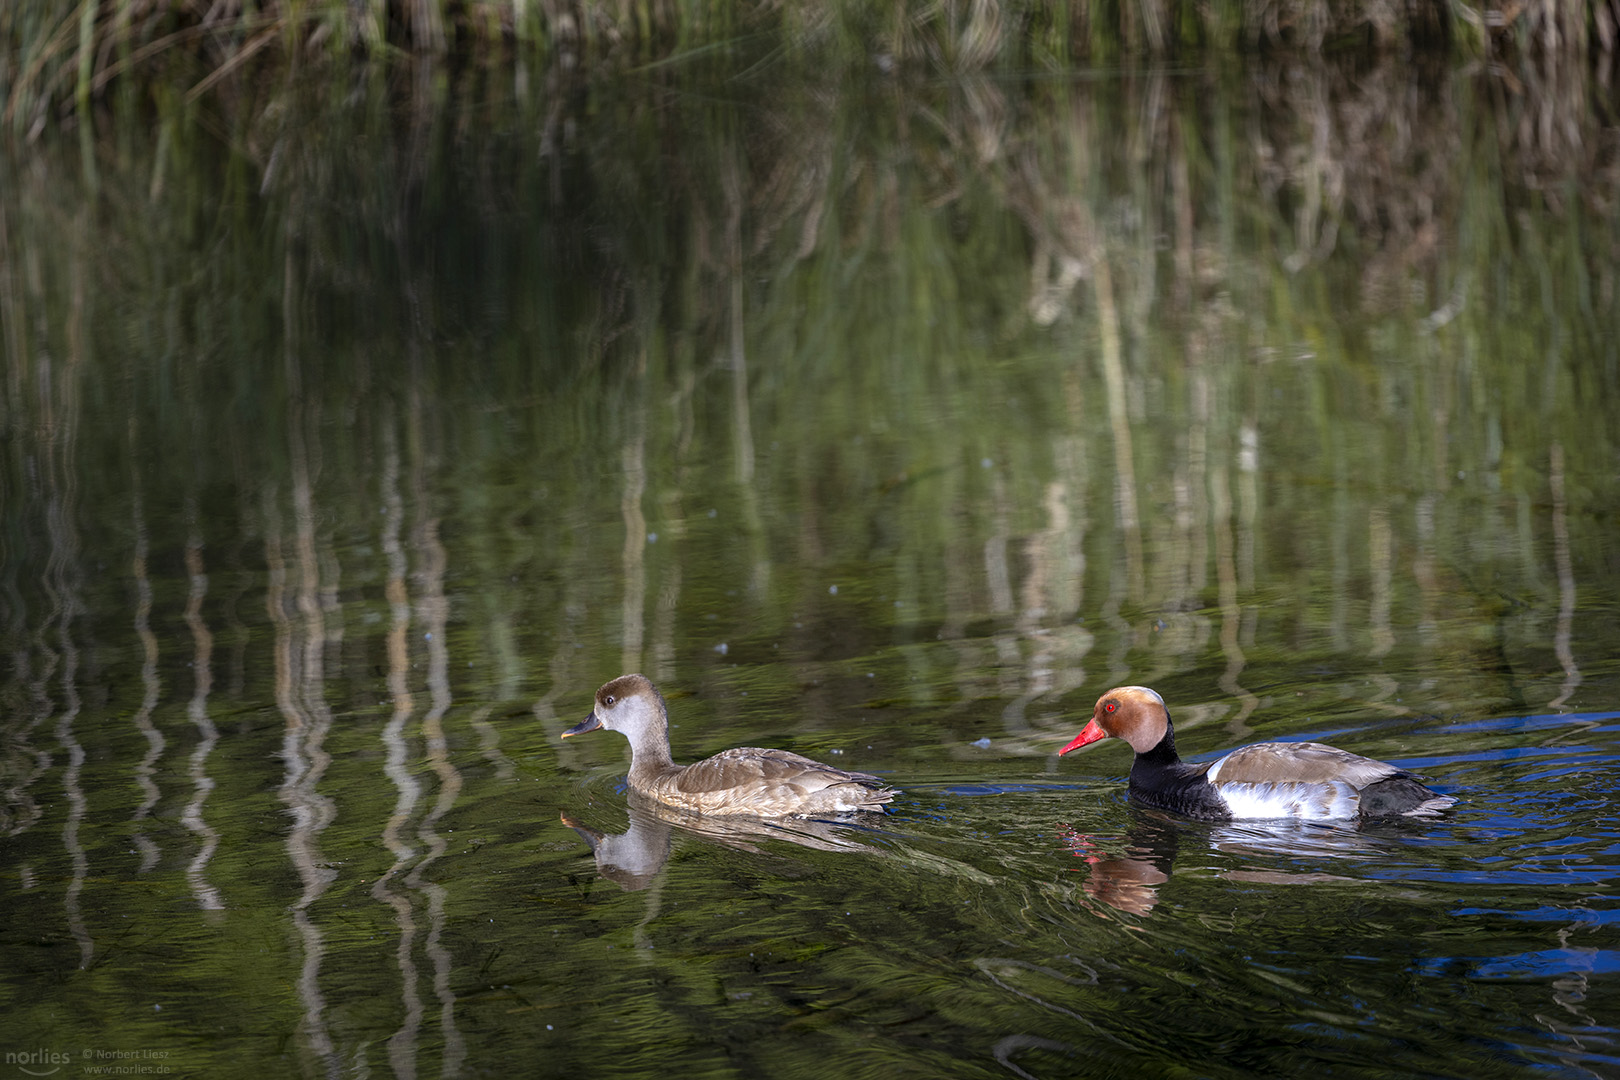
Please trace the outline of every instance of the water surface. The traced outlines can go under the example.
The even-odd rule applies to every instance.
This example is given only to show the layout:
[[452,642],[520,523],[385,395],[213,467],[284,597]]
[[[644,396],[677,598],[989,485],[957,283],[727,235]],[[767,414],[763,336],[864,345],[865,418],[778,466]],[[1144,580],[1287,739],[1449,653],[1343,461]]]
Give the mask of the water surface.
[[[1603,113],[1563,100],[1580,152],[1523,137],[1479,73],[1287,66],[1114,74],[1086,78],[822,86],[810,76],[704,86],[674,70],[529,97],[470,78],[419,98],[370,84],[338,103],[288,86],[250,115],[107,140],[87,171],[75,139],[5,163],[0,632],[5,647],[0,1070],[38,1074],[124,1064],[177,1075],[964,1076],[1608,1076],[1620,1071],[1616,878],[1620,688],[1615,219],[1603,200]],[[1128,750],[1114,741],[1056,759],[1107,687],[1151,684],[1170,702],[1184,754],[1206,758],[1259,738],[1320,739],[1415,770],[1461,801],[1442,819],[1368,824],[1193,824],[1127,805]],[[625,743],[610,732],[561,742],[607,678],[644,670],[670,698],[677,760],[756,743],[882,774],[902,792],[884,817],[726,826],[668,819],[627,796]]]

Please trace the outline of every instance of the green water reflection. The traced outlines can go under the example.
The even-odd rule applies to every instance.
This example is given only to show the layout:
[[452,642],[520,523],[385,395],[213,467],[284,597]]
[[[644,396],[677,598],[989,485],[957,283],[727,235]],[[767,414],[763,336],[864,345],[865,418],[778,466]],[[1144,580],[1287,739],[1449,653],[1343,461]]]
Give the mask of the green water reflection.
[[[276,86],[228,117],[171,118],[84,144],[44,142],[2,163],[0,635],[5,645],[0,1070],[133,1063],[182,1074],[882,1076],[1603,1075],[1616,1069],[1616,775],[1620,640],[1613,126],[1584,95],[1510,97],[1483,71],[1339,70],[1277,63],[1250,69],[1008,81],[817,83],[810,74],[702,86],[677,70],[516,95],[489,79],[358,81],[351,96]],[[1129,680],[1163,692],[1189,756],[1263,737],[1316,737],[1419,770],[1463,803],[1437,823],[1287,830],[1179,825],[1126,807],[1117,746],[1055,760],[1102,689]],[[641,669],[669,695],[679,761],[738,744],[776,745],[884,776],[904,792],[887,818],[717,836],[627,805],[622,741],[559,742],[605,678]]]

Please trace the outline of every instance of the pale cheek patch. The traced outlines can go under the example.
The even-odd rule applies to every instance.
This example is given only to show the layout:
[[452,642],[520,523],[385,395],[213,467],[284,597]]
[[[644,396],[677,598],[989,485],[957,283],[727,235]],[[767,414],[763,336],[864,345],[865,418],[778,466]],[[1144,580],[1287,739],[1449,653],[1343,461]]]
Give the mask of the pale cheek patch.
[[1356,817],[1359,809],[1359,798],[1354,788],[1342,782],[1323,783],[1218,783],[1214,786],[1235,819],[1290,818],[1308,820],[1327,820]]

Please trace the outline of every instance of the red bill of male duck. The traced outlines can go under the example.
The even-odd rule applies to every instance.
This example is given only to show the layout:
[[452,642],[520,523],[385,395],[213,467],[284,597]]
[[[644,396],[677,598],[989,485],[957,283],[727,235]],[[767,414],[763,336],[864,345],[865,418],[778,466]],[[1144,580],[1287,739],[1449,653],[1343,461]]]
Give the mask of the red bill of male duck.
[[1177,754],[1169,711],[1160,695],[1147,687],[1129,686],[1109,690],[1098,699],[1090,722],[1059,752],[1060,756],[1110,736],[1124,739],[1136,753],[1129,780],[1129,796],[1139,804],[1202,820],[1265,819],[1284,818],[1318,820],[1436,816],[1457,801],[1424,786],[1415,775],[1392,765],[1315,742],[1255,744],[1205,764],[1185,764]]
[[565,738],[602,728],[625,734],[632,748],[628,787],[661,803],[702,814],[772,817],[881,810],[896,795],[874,775],[837,769],[788,751],[750,747],[728,750],[685,767],[673,763],[668,736],[668,710],[664,699],[652,682],[640,674],[626,674],[607,683],[597,691],[593,710],[582,722],[562,733]]

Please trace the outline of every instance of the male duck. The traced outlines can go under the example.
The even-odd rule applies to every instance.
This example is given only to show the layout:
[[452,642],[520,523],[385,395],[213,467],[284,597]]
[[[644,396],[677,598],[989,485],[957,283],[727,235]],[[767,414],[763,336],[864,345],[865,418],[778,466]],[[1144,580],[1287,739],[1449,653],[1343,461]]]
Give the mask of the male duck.
[[1126,740],[1136,753],[1129,784],[1130,797],[1140,804],[1203,820],[1286,818],[1314,820],[1436,816],[1457,800],[1426,788],[1417,777],[1397,767],[1319,743],[1265,743],[1247,746],[1209,764],[1185,764],[1176,751],[1169,710],[1158,693],[1146,687],[1129,686],[1107,691],[1097,702],[1090,722],[1058,754],[1065,754],[1111,735]]
[[607,683],[597,691],[593,710],[581,723],[562,733],[565,738],[601,728],[618,731],[629,739],[632,757],[628,780],[630,789],[668,805],[704,814],[776,817],[882,809],[897,793],[882,786],[878,776],[841,770],[787,751],[749,747],[728,750],[685,767],[674,764],[669,747],[667,705],[656,687],[641,674],[626,674]]

